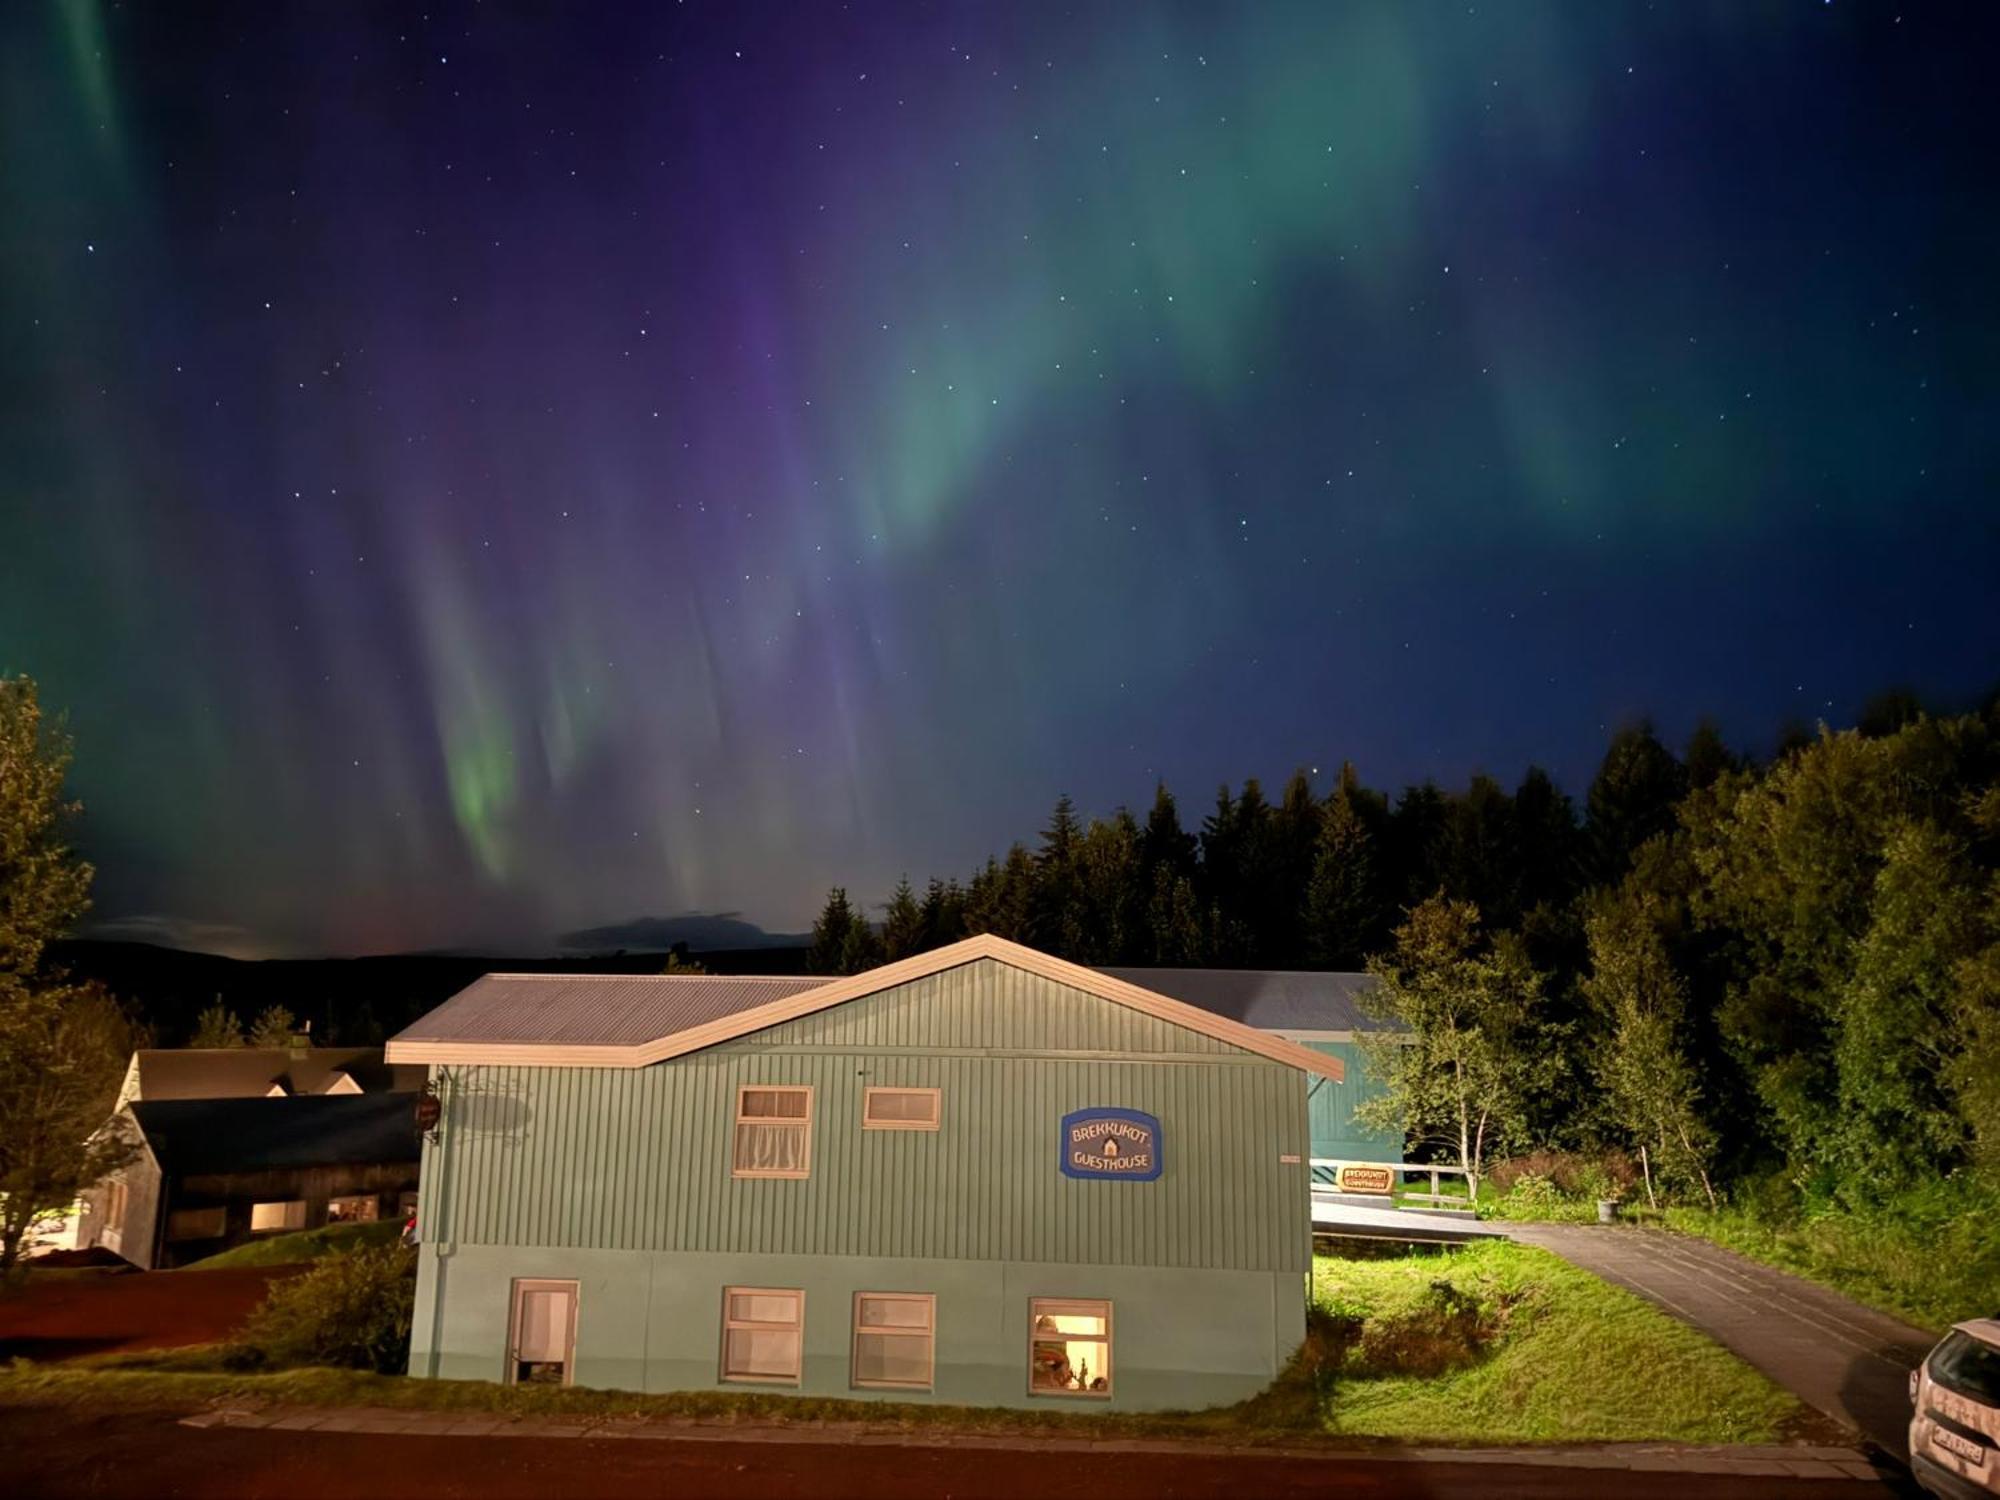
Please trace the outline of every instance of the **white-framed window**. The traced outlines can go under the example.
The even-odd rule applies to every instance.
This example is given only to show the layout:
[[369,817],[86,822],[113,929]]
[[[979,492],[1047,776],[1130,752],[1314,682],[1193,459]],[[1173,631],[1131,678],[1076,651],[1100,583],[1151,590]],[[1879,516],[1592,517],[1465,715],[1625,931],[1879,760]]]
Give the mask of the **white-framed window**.
[[304,1229],[307,1204],[302,1200],[253,1203],[251,1210],[250,1227],[253,1233],[291,1231]]
[[189,1208],[172,1211],[168,1217],[166,1236],[169,1240],[198,1240],[220,1238],[226,1232],[227,1212],[224,1206]]
[[329,1198],[326,1217],[328,1223],[350,1223],[373,1222],[379,1217],[379,1196],[372,1194],[363,1194]]
[[798,1289],[728,1287],[724,1289],[721,1379],[730,1382],[797,1384],[801,1374],[804,1293]]
[[864,1087],[862,1128],[873,1130],[905,1130],[938,1131],[941,1119],[941,1090],[937,1088]]
[[570,1385],[573,1381],[579,1285],[575,1280],[517,1279],[512,1283],[507,1383]]
[[860,1292],[855,1295],[851,1382],[855,1387],[882,1387],[929,1390],[932,1386],[934,1365],[935,1297],[930,1294]]
[[809,1086],[744,1085],[738,1088],[731,1175],[738,1177],[806,1178],[809,1174],[812,1090]]
[[1108,1397],[1111,1393],[1112,1365],[1112,1304],[1105,1300],[1059,1299],[1032,1298],[1030,1308],[1030,1394]]
[[127,1183],[122,1179],[114,1179],[110,1184],[106,1196],[104,1214],[107,1227],[122,1230],[129,1203],[129,1192]]

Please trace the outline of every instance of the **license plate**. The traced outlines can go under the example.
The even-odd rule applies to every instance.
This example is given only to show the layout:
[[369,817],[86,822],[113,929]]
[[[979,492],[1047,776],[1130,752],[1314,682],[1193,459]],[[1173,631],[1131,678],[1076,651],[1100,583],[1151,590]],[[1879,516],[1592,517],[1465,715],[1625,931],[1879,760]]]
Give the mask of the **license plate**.
[[1934,1427],[1933,1438],[1938,1446],[1973,1465],[1983,1465],[1988,1450],[1985,1446],[1941,1427]]

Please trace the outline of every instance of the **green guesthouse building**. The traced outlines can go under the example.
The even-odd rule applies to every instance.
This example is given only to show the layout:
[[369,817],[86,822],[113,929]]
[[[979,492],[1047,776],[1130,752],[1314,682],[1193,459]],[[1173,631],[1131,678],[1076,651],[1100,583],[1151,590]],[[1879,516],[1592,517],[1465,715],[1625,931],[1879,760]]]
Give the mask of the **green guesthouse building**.
[[486,976],[391,1041],[390,1062],[426,1064],[441,1107],[421,1161],[420,1266],[410,1371],[417,1376],[563,1383],[647,1391],[728,1388],[1011,1406],[1069,1402],[1136,1410],[1232,1403],[1268,1385],[1302,1339],[1310,1259],[1309,1096],[1315,1083],[1341,1084],[1342,1058],[1136,983],[984,935],[850,978]]

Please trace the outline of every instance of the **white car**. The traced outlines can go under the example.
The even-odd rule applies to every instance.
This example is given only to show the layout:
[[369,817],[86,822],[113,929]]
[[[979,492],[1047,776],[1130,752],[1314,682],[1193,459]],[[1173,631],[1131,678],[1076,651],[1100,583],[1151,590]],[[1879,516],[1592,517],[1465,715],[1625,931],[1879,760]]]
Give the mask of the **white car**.
[[2000,1317],[1957,1324],[1909,1377],[1914,1411],[1908,1433],[1914,1476],[1926,1491],[1949,1500],[1980,1500],[2000,1494]]

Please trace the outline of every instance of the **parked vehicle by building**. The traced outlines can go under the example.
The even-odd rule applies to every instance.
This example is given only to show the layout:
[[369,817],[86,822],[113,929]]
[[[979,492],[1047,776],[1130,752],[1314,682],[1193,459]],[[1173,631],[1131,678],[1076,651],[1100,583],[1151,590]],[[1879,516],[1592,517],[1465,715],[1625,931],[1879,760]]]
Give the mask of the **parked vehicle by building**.
[[2000,1317],[1957,1324],[1910,1375],[1914,1410],[1908,1435],[1912,1465],[1917,1480],[1929,1493],[1951,1500],[2000,1495]]

